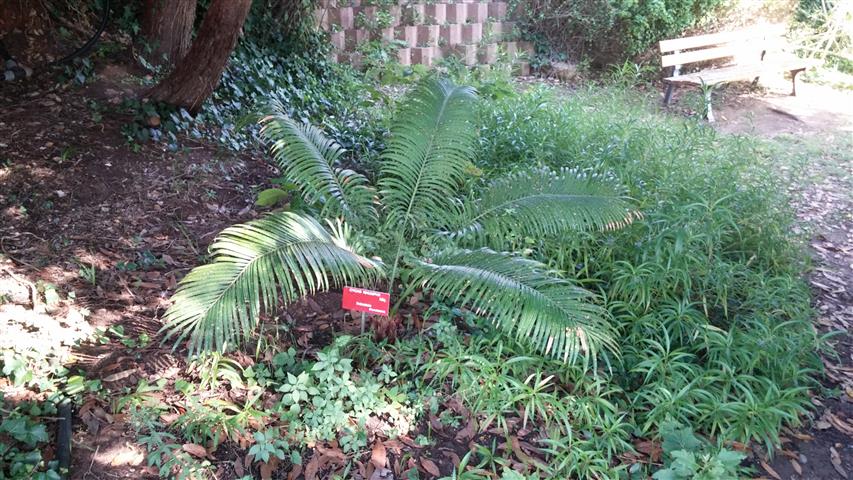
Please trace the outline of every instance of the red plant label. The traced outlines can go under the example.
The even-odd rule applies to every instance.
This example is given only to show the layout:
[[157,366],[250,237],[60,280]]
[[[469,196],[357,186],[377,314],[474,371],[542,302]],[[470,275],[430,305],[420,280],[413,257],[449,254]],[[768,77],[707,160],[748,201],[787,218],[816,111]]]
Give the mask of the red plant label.
[[359,311],[379,315],[383,315],[387,316],[389,312],[390,297],[389,293],[379,292],[361,288],[349,287],[344,287],[343,293],[342,308],[349,310]]

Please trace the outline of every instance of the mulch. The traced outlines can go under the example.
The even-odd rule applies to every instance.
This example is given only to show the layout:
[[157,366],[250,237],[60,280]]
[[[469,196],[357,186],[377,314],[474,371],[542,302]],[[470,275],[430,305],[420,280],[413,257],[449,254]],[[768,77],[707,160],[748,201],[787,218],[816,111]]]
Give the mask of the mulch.
[[[179,152],[172,152],[160,144],[132,145],[121,131],[131,118],[119,106],[126,97],[134,94],[130,76],[121,77],[122,70],[109,65],[97,83],[81,88],[56,83],[49,77],[35,78],[32,82],[0,85],[0,252],[13,262],[4,266],[19,278],[54,286],[62,298],[52,314],[61,319],[69,310],[86,312],[89,325],[104,329],[121,325],[129,339],[145,333],[154,339],[161,325],[159,318],[180,277],[204,260],[207,246],[224,227],[259,216],[254,206],[255,191],[266,187],[274,171],[259,152],[234,153],[215,143],[184,138]],[[78,429],[75,435],[74,473],[80,478],[105,478],[146,476],[140,447],[134,443],[126,425],[116,421],[93,433]],[[100,374],[105,367],[113,368],[104,377],[125,371],[117,368],[136,362],[140,355],[115,351],[115,341],[106,348],[77,352],[79,366]],[[95,283],[85,280],[79,271],[84,267],[96,269]],[[127,376],[129,381],[153,372],[148,365],[139,365],[137,376]],[[145,358],[167,358],[168,353],[157,351]],[[20,295],[26,302],[30,298],[25,289]]]
[[824,387],[835,394],[829,398],[813,397],[816,410],[815,419],[809,427],[798,432],[789,432],[782,437],[784,442],[782,452],[765,470],[772,478],[795,479],[809,479],[850,478],[853,474],[853,334],[853,223],[853,162],[839,164],[817,158],[812,160],[812,175],[817,174],[817,181],[794,186],[792,190],[800,228],[813,234],[809,245],[813,261],[812,268],[807,278],[812,287],[813,299],[816,315],[815,326],[821,334],[836,333],[829,341],[829,347],[822,355],[825,370]]

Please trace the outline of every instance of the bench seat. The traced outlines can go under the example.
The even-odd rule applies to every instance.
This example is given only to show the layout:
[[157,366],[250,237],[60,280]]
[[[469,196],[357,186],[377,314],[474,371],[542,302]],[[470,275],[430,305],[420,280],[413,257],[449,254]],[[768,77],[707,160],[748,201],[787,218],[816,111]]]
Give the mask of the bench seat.
[[740,81],[751,81],[758,77],[777,72],[799,72],[816,65],[818,62],[805,59],[791,58],[782,60],[766,61],[750,64],[740,64],[708,69],[676,76],[667,77],[663,80],[668,83],[702,85],[700,84],[712,85],[729,82]]
[[[663,101],[668,105],[675,87],[689,84],[702,86],[705,99],[705,115],[709,122],[714,122],[711,100],[712,87],[723,83],[739,81],[756,81],[761,77],[772,73],[787,72],[791,73],[792,95],[796,95],[796,75],[818,63],[791,55],[786,47],[784,39],[785,25],[769,26],[765,25],[734,32],[725,32],[664,40],[659,43],[662,68],[672,67],[672,73],[663,79],[667,87]],[[708,68],[693,72],[684,72],[684,66],[694,64],[701,64],[709,61],[729,63],[725,66]]]

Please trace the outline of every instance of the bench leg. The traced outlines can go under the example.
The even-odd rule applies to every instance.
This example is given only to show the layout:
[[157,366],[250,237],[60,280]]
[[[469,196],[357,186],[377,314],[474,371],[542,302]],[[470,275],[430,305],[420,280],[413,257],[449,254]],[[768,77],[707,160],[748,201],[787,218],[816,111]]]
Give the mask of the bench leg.
[[790,95],[792,96],[796,96],[796,76],[803,71],[802,69],[800,70],[795,70],[790,72],[792,81],[792,90]]
[[674,91],[674,84],[668,82],[667,87],[663,101],[664,105],[667,106],[671,103],[673,91]]
[[710,88],[706,88],[704,92],[705,106],[705,117],[709,123],[715,122],[714,114],[712,107],[712,92]]

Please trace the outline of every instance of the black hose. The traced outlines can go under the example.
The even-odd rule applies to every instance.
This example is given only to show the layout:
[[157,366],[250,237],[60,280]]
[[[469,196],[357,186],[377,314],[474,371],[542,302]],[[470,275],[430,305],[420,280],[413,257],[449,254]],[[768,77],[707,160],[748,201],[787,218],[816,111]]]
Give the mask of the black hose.
[[71,447],[72,425],[72,408],[71,401],[66,398],[58,407],[58,425],[56,445],[56,458],[58,461],[60,475],[63,479],[67,478],[71,464]]
[[50,63],[45,68],[59,65],[70,61],[77,57],[84,56],[88,54],[96,44],[105,30],[109,22],[111,10],[109,0],[103,0],[100,25],[91,38],[82,46],[73,52],[60,59]]
[[[103,5],[101,15],[101,21],[96,31],[85,44],[71,53],[57,60],[36,69],[36,72],[43,70],[69,62],[77,57],[88,55],[97,43],[109,23],[111,10],[109,0],[103,0]],[[16,63],[0,41],[0,58],[2,58],[2,75],[0,75],[0,79],[8,81],[12,81],[31,76],[34,71],[26,66]]]

